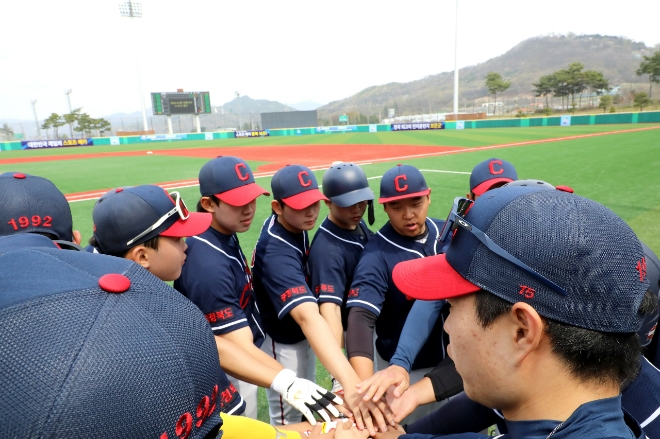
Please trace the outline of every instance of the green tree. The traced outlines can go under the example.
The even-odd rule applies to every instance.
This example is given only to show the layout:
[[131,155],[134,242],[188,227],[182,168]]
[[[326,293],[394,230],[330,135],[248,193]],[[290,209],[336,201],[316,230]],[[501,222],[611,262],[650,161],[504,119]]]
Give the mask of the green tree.
[[111,124],[106,120],[102,118],[97,118],[99,119],[90,119],[91,121],[90,125],[90,129],[95,130],[97,130],[99,138],[100,137],[101,137],[103,132],[112,130],[111,129]]
[[545,75],[540,78],[538,83],[533,83],[535,96],[538,97],[544,96],[546,99],[546,107],[549,107],[548,96],[550,94],[555,90],[556,84],[556,78],[554,74]]
[[9,140],[13,139],[14,132],[12,128],[9,126],[7,122],[6,121],[0,129],[0,132],[2,132],[8,141]]
[[604,113],[605,113],[607,109],[611,106],[613,100],[612,96],[608,95],[603,95],[605,96],[600,97],[599,108],[602,108]]
[[[590,95],[590,99],[594,92],[597,95],[601,95],[605,91],[609,91],[609,81],[603,76],[602,72],[591,70],[583,72],[586,87],[589,89]],[[590,100],[590,107],[592,101]]]
[[582,70],[584,69],[584,65],[579,62],[571,63],[566,71],[567,75],[567,85],[569,89],[569,93],[572,98],[571,103],[575,109],[575,95],[578,94],[580,95],[580,102],[579,106],[581,106],[581,96],[582,92],[586,89],[586,80],[584,72]]
[[646,93],[642,92],[638,93],[635,93],[634,102],[635,106],[639,106],[640,107],[640,111],[643,111],[643,107],[648,105],[651,104],[651,100]]
[[643,56],[644,60],[640,64],[640,68],[636,71],[637,76],[648,75],[649,79],[649,92],[647,96],[649,99],[652,95],[652,83],[660,83],[660,51],[656,51],[652,56]]
[[77,123],[77,131],[81,132],[84,135],[91,135],[92,131],[94,127],[94,121],[89,115],[85,113],[81,113],[78,118]]
[[55,113],[51,113],[51,114],[46,120],[45,118],[44,122],[41,128],[46,130],[52,127],[55,138],[59,139],[58,128],[66,124],[63,119],[63,117]]
[[73,129],[73,124],[77,122],[81,114],[81,112],[82,108],[78,108],[71,111],[71,113],[65,114],[64,113],[63,117],[65,124],[72,126],[72,131],[76,131],[74,127]]
[[502,93],[508,89],[511,85],[511,81],[506,81],[502,78],[501,74],[494,72],[489,72],[485,78],[485,84],[488,89],[489,93],[494,95],[494,113],[497,105],[497,101],[496,97],[498,92]]

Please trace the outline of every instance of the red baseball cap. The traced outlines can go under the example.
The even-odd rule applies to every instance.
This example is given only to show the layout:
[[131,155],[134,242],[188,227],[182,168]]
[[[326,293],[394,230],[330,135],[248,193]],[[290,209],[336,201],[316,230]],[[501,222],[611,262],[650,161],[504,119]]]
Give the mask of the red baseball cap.
[[294,209],[299,210],[306,208],[315,203],[322,200],[328,200],[326,196],[318,189],[318,184],[314,174],[309,168],[301,165],[288,165],[276,172],[271,181],[271,186],[274,199],[278,200],[282,200],[285,204]]
[[233,206],[242,206],[251,202],[261,195],[270,195],[270,193],[260,186],[256,184],[252,171],[245,161],[237,157],[229,156],[220,156],[204,164],[199,173],[200,191],[203,196],[215,195],[219,199]]

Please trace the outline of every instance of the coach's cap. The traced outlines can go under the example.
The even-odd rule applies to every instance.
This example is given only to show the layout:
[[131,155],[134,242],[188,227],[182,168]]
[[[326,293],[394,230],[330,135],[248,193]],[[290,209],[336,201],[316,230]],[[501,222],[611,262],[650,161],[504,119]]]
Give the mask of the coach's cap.
[[427,185],[425,179],[419,170],[413,166],[407,165],[398,165],[393,168],[389,169],[382,177],[380,185],[380,197],[378,201],[381,204],[402,199],[428,195],[431,191]]
[[454,235],[446,254],[400,263],[393,270],[393,281],[403,293],[414,298],[430,300],[450,298],[485,290],[511,303],[528,302],[542,316],[571,325],[602,332],[633,333],[639,329],[643,319],[637,312],[649,283],[642,245],[628,225],[609,209],[591,200],[567,192],[524,187],[504,187],[492,191],[476,200],[465,217],[469,227],[477,227],[504,250],[565,291],[565,295],[541,282],[483,245],[469,230],[459,227]]
[[36,233],[47,233],[52,235],[58,240],[73,241],[73,230],[71,210],[65,197],[59,189],[50,181],[42,177],[15,172],[7,172],[0,175],[0,236],[29,232]]
[[275,173],[271,181],[271,186],[274,200],[281,200],[290,207],[297,210],[303,209],[319,201],[327,199],[318,188],[318,184],[315,176],[309,168],[301,165],[286,165]]
[[[196,235],[201,233],[208,229],[212,220],[211,214],[205,213],[188,212],[182,201],[177,209],[176,199],[180,199],[174,191],[175,199],[162,188],[152,185],[143,185],[134,187],[114,189],[115,195],[104,197],[98,201],[93,210],[94,235],[99,251],[105,254],[117,255],[156,236],[185,237]],[[161,221],[166,216],[162,223],[142,236],[141,234]],[[179,209],[183,212],[187,219],[182,219]]]
[[108,256],[58,250],[46,237],[37,236],[41,241],[20,242],[26,235],[0,237],[0,318],[0,389],[0,437],[88,438],[179,437],[182,431],[189,431],[189,438],[203,438],[221,424],[219,413],[225,404],[220,396],[226,377],[220,368],[214,337],[206,319],[198,308],[175,290],[133,262]]
[[478,164],[474,167],[470,176],[470,191],[476,195],[481,196],[495,185],[499,183],[508,183],[518,179],[518,176],[515,168],[510,162],[495,158],[491,158]]
[[373,192],[370,188],[365,172],[357,164],[351,163],[335,163],[324,174],[322,182],[323,190],[323,194],[331,201],[335,204],[341,207],[348,207],[363,201],[370,201],[374,200],[374,196]]
[[268,191],[256,184],[252,171],[245,161],[237,157],[229,156],[220,156],[206,163],[201,169],[199,175],[200,191],[202,196],[209,196],[214,195],[222,201],[234,206],[242,206],[248,204],[261,195],[270,195]]

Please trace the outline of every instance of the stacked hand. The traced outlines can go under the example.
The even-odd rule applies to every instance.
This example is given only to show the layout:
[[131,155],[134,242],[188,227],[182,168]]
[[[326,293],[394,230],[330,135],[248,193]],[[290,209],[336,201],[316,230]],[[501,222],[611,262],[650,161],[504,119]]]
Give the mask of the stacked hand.
[[328,412],[335,418],[340,416],[339,412],[332,404],[343,404],[343,400],[325,389],[308,380],[296,377],[295,371],[284,369],[280,371],[271,384],[271,388],[281,394],[284,401],[301,412],[310,423],[315,426],[316,422],[312,412],[318,413],[324,421],[330,422],[331,418]]

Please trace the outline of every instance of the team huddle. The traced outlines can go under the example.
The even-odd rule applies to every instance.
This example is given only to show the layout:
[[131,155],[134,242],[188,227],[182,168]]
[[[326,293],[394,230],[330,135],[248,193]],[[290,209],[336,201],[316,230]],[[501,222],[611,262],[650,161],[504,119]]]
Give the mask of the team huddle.
[[[660,261],[623,220],[604,206],[573,193],[573,189],[536,180],[520,180],[513,164],[493,157],[474,166],[466,196],[457,196],[446,220],[427,217],[432,194],[420,169],[404,164],[389,169],[381,178],[378,199],[370,188],[365,172],[354,163],[335,163],[323,174],[322,191],[310,168],[288,164],[273,175],[270,191],[258,185],[248,164],[238,157],[221,156],[206,163],[199,172],[200,196],[195,211],[189,211],[179,193],[148,185],[111,189],[96,202],[93,212],[94,231],[86,248],[73,226],[70,208],[61,192],[45,178],[15,172],[0,174],[0,388],[0,437],[315,438],[434,438],[660,438],[660,353],[655,332],[659,315]],[[243,253],[238,236],[253,227],[258,197],[272,195],[271,213],[263,223],[251,260]],[[271,425],[257,421],[257,388],[265,387]],[[333,377],[331,391],[314,383],[317,359]],[[381,204],[389,221],[373,232],[375,202]],[[308,232],[316,228],[322,202],[329,208],[310,243]]]

